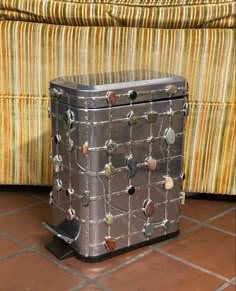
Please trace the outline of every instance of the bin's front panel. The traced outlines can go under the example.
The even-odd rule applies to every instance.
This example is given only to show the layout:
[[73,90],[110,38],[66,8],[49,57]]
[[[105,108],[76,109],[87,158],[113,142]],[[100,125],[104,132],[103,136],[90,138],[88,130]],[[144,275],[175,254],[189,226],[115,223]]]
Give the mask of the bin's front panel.
[[59,223],[67,216],[70,209],[75,210],[74,219],[78,220],[81,226],[80,235],[72,246],[81,256],[94,257],[174,232],[179,231],[182,158],[184,109],[185,97],[174,99],[135,104],[97,109],[88,109],[78,108],[54,99],[52,101],[52,122],[53,160],[60,160],[54,163],[54,185],[53,190],[54,210],[54,222]]

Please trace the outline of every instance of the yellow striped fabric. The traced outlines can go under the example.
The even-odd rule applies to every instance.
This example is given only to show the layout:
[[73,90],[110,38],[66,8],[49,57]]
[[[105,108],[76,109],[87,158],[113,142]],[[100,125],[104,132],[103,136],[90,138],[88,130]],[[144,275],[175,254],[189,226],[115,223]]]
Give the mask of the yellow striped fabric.
[[48,158],[50,154],[50,129],[47,109],[49,100],[48,85],[49,81],[60,76],[134,69],[147,69],[173,73],[184,76],[188,79],[190,91],[190,115],[186,121],[185,158],[185,170],[187,178],[184,187],[186,191],[235,194],[234,174],[235,155],[235,29],[154,29],[125,27],[78,27],[10,21],[0,21],[0,108],[1,112],[0,141],[0,164],[0,184],[51,184],[51,170]]
[[236,12],[236,2],[232,0],[225,1],[221,0],[183,0],[169,1],[165,0],[133,1],[128,0],[94,1],[59,1],[53,0],[49,1],[37,0],[21,0],[17,1],[11,0],[2,0],[0,3],[0,19],[31,21],[76,26],[127,26],[138,27],[161,28],[231,28],[236,26],[235,16]]

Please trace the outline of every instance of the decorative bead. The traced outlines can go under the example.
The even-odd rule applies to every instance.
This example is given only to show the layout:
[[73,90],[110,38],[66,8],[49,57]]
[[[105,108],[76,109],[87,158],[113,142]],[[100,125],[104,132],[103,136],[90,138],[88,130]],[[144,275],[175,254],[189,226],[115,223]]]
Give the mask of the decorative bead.
[[131,126],[137,124],[138,120],[137,116],[135,115],[133,111],[131,111],[127,116],[128,120],[128,124]]
[[131,185],[127,188],[127,190],[129,195],[133,195],[135,192],[135,187]]
[[49,195],[49,203],[52,207],[54,203],[53,198],[53,191],[51,191]]
[[66,195],[70,197],[71,196],[74,194],[74,189],[70,188],[69,187],[66,191]]
[[66,143],[66,150],[70,152],[73,150],[74,143],[72,139],[69,138]]
[[56,136],[55,134],[54,141],[57,145],[59,142],[60,144],[61,138],[60,134],[57,134]]
[[155,229],[153,224],[151,223],[148,223],[144,224],[143,232],[147,237],[151,237],[153,235],[154,229]]
[[62,163],[62,159],[61,155],[56,155],[54,156],[52,162],[53,160],[54,170],[55,172],[59,172],[59,171],[63,170]]
[[110,154],[114,153],[117,149],[117,144],[112,140],[108,140],[110,141],[107,141],[105,145],[106,147],[106,151]]
[[66,218],[71,221],[72,220],[74,219],[75,215],[75,210],[71,208],[69,208],[66,212]]
[[88,146],[88,142],[85,142],[82,147],[82,152],[84,156],[87,156],[89,151]]
[[183,192],[180,192],[180,194],[181,204],[184,205],[185,203],[185,196],[186,196],[185,192],[181,191]]
[[135,160],[134,159],[132,156],[130,156],[126,158],[126,164],[128,168],[128,178],[133,178],[137,173],[137,161]]
[[168,220],[164,220],[162,225],[165,230],[168,230],[171,226],[171,222]]
[[60,191],[63,187],[62,181],[59,179],[55,179],[54,184],[54,188],[58,191]]
[[107,251],[112,252],[114,252],[116,247],[116,242],[115,238],[111,237],[105,237],[105,245],[107,249]]
[[187,116],[189,115],[189,107],[188,103],[184,103],[183,107],[184,115]]
[[63,115],[63,119],[64,125],[66,129],[70,129],[72,128],[75,121],[75,115],[73,111],[69,110],[67,110]]
[[180,177],[184,182],[185,178],[185,173],[183,171],[180,175]]
[[112,105],[114,105],[115,104],[117,100],[117,96],[116,95],[113,91],[109,91],[109,93],[108,91],[106,95],[108,103]]
[[113,165],[111,164],[113,163],[109,163],[105,165],[105,175],[107,178],[111,178],[113,177],[115,173],[115,169]]
[[132,90],[131,89],[128,93],[129,97],[131,100],[135,100],[137,97],[137,92]]
[[165,140],[168,145],[171,145],[175,143],[175,131],[171,128],[167,128],[165,131],[164,136]]
[[114,218],[112,214],[110,213],[109,212],[106,216],[106,224],[109,225],[113,224],[114,220]]
[[173,179],[169,176],[165,176],[164,179],[165,177],[164,186],[165,190],[170,190],[174,187],[174,183]]
[[82,202],[83,206],[87,207],[89,205],[90,201],[90,192],[88,191],[84,191],[82,198]]
[[64,93],[64,90],[61,88],[52,88],[51,87],[50,92],[51,97],[57,98],[61,97]]
[[152,158],[153,157],[151,157],[146,160],[146,161],[148,169],[153,171],[156,170],[157,164],[157,160]]
[[145,113],[147,119],[149,123],[153,123],[156,122],[156,121],[158,117],[158,112],[152,111],[148,112]]
[[169,95],[173,95],[177,93],[178,89],[175,85],[171,84],[167,86],[166,86],[165,90]]
[[151,217],[155,210],[155,206],[152,200],[150,199],[148,199],[144,201],[143,205],[143,209],[144,213],[147,217]]

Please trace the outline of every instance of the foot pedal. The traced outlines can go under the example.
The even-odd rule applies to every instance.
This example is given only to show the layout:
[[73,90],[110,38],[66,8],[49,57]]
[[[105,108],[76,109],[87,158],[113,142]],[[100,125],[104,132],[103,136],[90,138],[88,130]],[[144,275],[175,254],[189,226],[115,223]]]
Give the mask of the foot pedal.
[[71,249],[69,245],[65,244],[67,243],[60,239],[57,238],[57,237],[53,237],[55,238],[47,244],[46,243],[45,248],[51,252],[56,258],[61,260],[69,258],[74,256],[75,253],[73,249]]
[[79,237],[80,231],[80,226],[78,221],[74,219],[70,221],[66,219],[65,219],[58,225],[51,224],[44,222],[41,224],[54,235],[58,238],[64,241],[69,244],[71,244]]

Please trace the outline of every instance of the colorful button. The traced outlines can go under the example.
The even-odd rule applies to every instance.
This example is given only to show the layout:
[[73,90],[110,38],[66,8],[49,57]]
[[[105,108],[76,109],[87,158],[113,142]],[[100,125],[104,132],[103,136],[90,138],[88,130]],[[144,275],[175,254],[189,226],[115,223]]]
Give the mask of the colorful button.
[[183,192],[180,192],[179,196],[180,195],[181,204],[184,205],[185,203],[185,196],[186,196],[185,192],[181,191]]
[[112,105],[114,105],[116,103],[117,99],[117,98],[116,94],[112,91],[108,91],[106,95],[108,103]]
[[171,128],[167,128],[165,131],[164,136],[165,140],[168,145],[171,145],[175,143],[175,131]]
[[70,197],[71,196],[74,194],[74,189],[70,188],[69,187],[66,191],[66,195]]
[[157,160],[152,158],[153,157],[149,157],[146,161],[148,169],[152,171],[156,170],[157,164]]
[[61,155],[55,155],[53,158],[52,163],[53,161],[54,170],[55,172],[59,172],[59,171],[63,170],[62,158]]
[[75,210],[71,208],[69,208],[66,212],[66,218],[71,221],[72,220],[74,219],[75,215]]
[[53,198],[53,191],[51,191],[49,195],[49,203],[52,207],[54,203]]
[[59,179],[55,179],[54,184],[54,188],[58,191],[60,191],[63,187],[62,181]]
[[184,103],[183,107],[184,115],[187,116],[189,115],[189,107],[188,103]]
[[66,129],[71,129],[75,121],[75,115],[73,111],[69,110],[67,110],[63,115],[63,119],[64,125]]
[[172,84],[171,84],[167,86],[166,86],[165,90],[169,95],[173,95],[176,94],[178,90],[177,86],[176,86]]
[[137,116],[135,115],[133,111],[131,111],[127,116],[128,120],[128,124],[131,126],[137,124],[138,120]]
[[87,207],[89,205],[90,201],[90,192],[88,191],[84,191],[82,198],[82,202],[83,206]]
[[147,237],[151,237],[153,235],[154,229],[155,229],[153,224],[151,223],[148,223],[144,224],[143,232]]
[[129,195],[133,195],[135,192],[135,187],[131,185],[127,188],[127,190]]
[[107,141],[105,145],[106,147],[106,151],[110,154],[114,153],[117,149],[117,144],[112,140],[108,140],[110,141]]
[[169,190],[173,189],[174,185],[174,181],[173,180],[170,176],[165,176],[164,179],[165,177],[164,186],[165,190]]
[[59,142],[60,144],[61,138],[60,134],[57,134],[56,136],[55,134],[54,141],[57,145]]
[[85,142],[82,146],[82,152],[84,156],[87,156],[89,152],[88,146],[88,142]]
[[113,163],[109,163],[105,165],[105,176],[108,178],[112,178],[115,174],[115,169],[113,165],[111,164]]
[[105,237],[105,245],[106,247],[108,252],[114,252],[116,247],[116,239],[112,237]]
[[113,224],[114,220],[114,218],[112,214],[111,213],[107,213],[109,214],[106,214],[106,224],[109,225]]
[[158,113],[154,111],[149,111],[151,112],[146,112],[145,114],[147,119],[149,123],[153,123],[156,122],[156,121],[158,117]]
[[135,100],[137,97],[137,92],[132,90],[131,89],[128,93],[129,97],[131,100]]
[[162,224],[163,228],[166,230],[170,229],[171,225],[171,222],[168,220],[164,220]]
[[150,199],[148,199],[144,201],[143,205],[143,209],[144,213],[147,217],[151,217],[155,210],[155,206],[152,200]]
[[183,171],[180,175],[180,177],[184,182],[185,178],[185,173]]
[[128,168],[128,178],[133,178],[137,173],[137,161],[131,156],[130,156],[126,158],[126,164]]
[[74,144],[73,140],[69,138],[66,142],[65,147],[66,145],[66,149],[69,153],[70,152],[73,150]]

